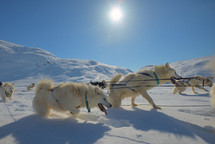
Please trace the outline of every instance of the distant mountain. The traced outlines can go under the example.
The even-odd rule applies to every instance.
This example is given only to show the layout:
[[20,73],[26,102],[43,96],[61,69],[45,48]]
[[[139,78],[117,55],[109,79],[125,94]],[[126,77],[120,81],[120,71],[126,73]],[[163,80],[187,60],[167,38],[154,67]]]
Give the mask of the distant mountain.
[[26,47],[19,45],[0,40],[0,75],[1,73],[0,81],[10,81],[22,79],[30,77],[48,77],[52,78],[56,81],[65,81],[86,82],[100,80],[105,79],[107,80],[114,75],[118,73],[127,74],[133,71],[125,68],[119,68],[121,67],[107,65],[96,61],[90,60],[68,59],[58,58],[51,53],[39,48]]
[[172,63],[171,65],[177,72],[177,73],[183,77],[188,77],[197,75],[206,76],[211,76],[213,75],[211,70],[207,69],[206,67],[207,63],[213,60],[215,60],[215,56],[204,56],[206,57],[197,58],[189,60],[176,62]]
[[[204,56],[206,57],[197,58],[189,60],[183,61],[173,62],[175,63],[170,64],[171,67],[175,69],[178,74],[183,77],[189,77],[197,75],[206,76],[211,76],[213,75],[212,71],[206,68],[207,63],[213,60],[215,60],[215,56]],[[141,68],[140,70],[147,69],[153,69],[153,65],[149,65]]]

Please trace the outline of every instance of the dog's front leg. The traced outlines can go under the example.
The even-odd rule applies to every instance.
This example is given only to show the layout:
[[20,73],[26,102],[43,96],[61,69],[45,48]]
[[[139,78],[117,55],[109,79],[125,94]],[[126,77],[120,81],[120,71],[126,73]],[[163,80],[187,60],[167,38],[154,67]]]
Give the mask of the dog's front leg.
[[194,86],[196,87],[203,90],[207,92],[210,92],[208,90],[199,85],[196,85],[198,86]]
[[198,94],[199,93],[194,90],[194,86],[191,87],[194,94]]
[[141,95],[149,102],[149,105],[150,103],[152,107],[156,109],[161,109],[161,107],[157,106],[152,99],[148,94],[146,90],[142,90],[140,89],[138,90]]
[[137,106],[139,105],[134,102],[136,97],[131,97],[131,105],[133,106]]
[[67,105],[66,107],[65,105],[65,109],[69,111],[72,115],[76,115],[80,113],[80,110],[72,106]]
[[6,96],[1,94],[0,94],[2,98],[2,101],[5,102],[6,102]]

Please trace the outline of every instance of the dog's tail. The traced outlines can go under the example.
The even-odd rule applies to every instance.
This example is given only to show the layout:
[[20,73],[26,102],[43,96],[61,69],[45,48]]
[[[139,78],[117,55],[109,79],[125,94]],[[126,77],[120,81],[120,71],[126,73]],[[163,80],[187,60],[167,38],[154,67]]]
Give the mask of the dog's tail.
[[42,80],[37,84],[35,96],[33,100],[33,107],[35,111],[38,115],[44,116],[48,116],[49,115],[49,111],[51,110],[49,110],[48,101],[48,96],[50,92],[51,88],[53,88],[54,84],[55,83],[51,80],[49,79],[45,79],[43,80]]
[[53,87],[54,83],[52,80],[48,79],[43,79],[45,80],[41,80],[37,85],[36,90],[36,94],[37,94],[42,90],[48,91]]
[[123,75],[124,74],[118,74],[114,76],[113,76],[111,80],[110,79],[108,86],[110,90],[113,86],[113,84],[117,84]]

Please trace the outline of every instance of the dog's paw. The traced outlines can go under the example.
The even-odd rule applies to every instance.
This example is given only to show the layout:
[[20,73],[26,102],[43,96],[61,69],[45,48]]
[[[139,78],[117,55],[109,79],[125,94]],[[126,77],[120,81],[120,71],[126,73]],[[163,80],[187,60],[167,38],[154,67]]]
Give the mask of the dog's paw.
[[157,109],[161,109],[161,107],[157,106],[153,106],[153,108]]
[[75,108],[71,110],[70,109],[70,114],[75,115],[79,114],[80,110]]
[[134,104],[130,104],[133,106],[138,106],[138,104],[132,103]]

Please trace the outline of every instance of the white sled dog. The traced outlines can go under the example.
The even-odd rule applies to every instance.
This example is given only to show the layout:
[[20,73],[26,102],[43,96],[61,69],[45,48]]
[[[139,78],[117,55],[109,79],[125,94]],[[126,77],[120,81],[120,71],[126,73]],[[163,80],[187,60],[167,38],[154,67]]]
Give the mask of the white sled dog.
[[85,84],[68,82],[66,83],[60,83],[59,85],[55,86],[54,87],[54,82],[51,80],[47,79],[41,81],[37,84],[35,98],[34,96],[33,103],[33,107],[37,114],[46,117],[50,116],[50,110],[58,111],[59,112],[69,112],[73,115],[75,116],[76,115],[80,112],[80,108],[86,107],[89,113],[90,109],[91,108],[96,107],[100,108],[100,110],[106,113],[106,110],[103,105],[104,105],[109,108],[112,106],[108,101],[107,99],[107,95],[99,88],[94,86]]
[[28,91],[32,90],[35,86],[35,83],[33,83],[27,86],[27,91]]
[[7,99],[12,100],[14,89],[14,84],[12,84],[8,82],[4,83],[4,84],[0,86],[0,94],[2,98],[3,102],[6,102],[6,98],[9,98]]
[[[137,106],[134,101],[137,96],[142,95],[149,103],[152,107],[158,109],[162,109],[154,103],[152,99],[147,92],[147,91],[160,84],[164,84],[165,82],[169,81],[171,77],[180,78],[181,78],[176,72],[174,69],[169,66],[169,63],[164,64],[166,65],[154,66],[154,70],[146,70],[140,71],[136,73],[132,73],[127,75],[120,81],[119,81],[123,74],[119,74],[113,77],[110,81],[109,88],[110,92],[109,97],[109,101],[115,108],[119,108],[121,105],[122,100],[125,98],[131,97],[131,105],[133,106]],[[164,79],[166,80],[161,80]]]
[[180,80],[176,80],[175,87],[173,89],[173,94],[179,93],[180,94],[186,90],[186,87],[191,87],[192,90],[194,94],[198,94],[194,89],[194,87],[200,89],[205,90],[203,91],[209,92],[208,90],[203,87],[203,86],[207,86],[212,87],[213,85],[212,81],[209,79],[213,79],[213,77],[208,78],[210,77],[195,76],[196,77],[191,77],[193,78],[182,80],[184,79]]
[[[211,100],[211,105],[215,110],[215,85],[213,85],[210,91],[210,95],[211,97],[210,102]],[[215,73],[215,59],[214,59],[206,65],[206,68],[212,70],[214,75]]]

